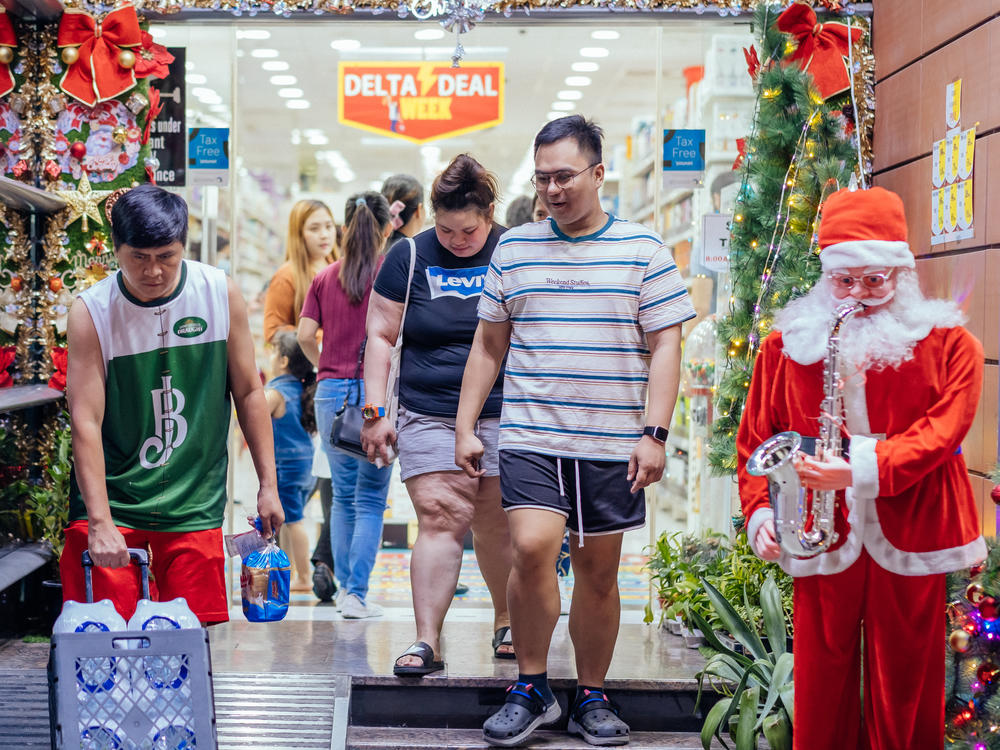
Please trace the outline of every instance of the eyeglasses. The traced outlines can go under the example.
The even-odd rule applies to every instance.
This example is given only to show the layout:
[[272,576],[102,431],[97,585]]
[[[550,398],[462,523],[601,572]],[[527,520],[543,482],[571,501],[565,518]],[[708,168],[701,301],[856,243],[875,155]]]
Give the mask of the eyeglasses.
[[566,171],[554,173],[536,173],[531,177],[530,181],[537,191],[543,191],[549,188],[550,183],[554,183],[558,189],[565,189],[570,187],[573,183],[576,177],[590,169],[598,166],[600,162],[591,164],[582,170],[574,173]]
[[857,276],[853,276],[845,274],[833,273],[829,274],[828,277],[835,288],[844,291],[850,291],[855,285],[859,283],[869,290],[877,290],[882,289],[887,281],[891,277],[894,268],[884,272],[868,273]]

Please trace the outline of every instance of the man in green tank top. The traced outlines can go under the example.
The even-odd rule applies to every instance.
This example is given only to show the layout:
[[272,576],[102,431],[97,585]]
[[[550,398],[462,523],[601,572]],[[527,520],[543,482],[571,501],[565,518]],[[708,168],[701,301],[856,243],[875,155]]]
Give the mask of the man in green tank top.
[[64,600],[84,598],[81,551],[88,548],[94,563],[94,599],[111,598],[124,618],[131,615],[138,596],[137,575],[128,569],[128,547],[149,548],[157,599],[168,600],[182,595],[203,623],[228,620],[221,528],[226,501],[227,451],[231,396],[261,485],[256,503],[265,536],[278,529],[284,518],[277,494],[270,418],[256,364],[245,304],[236,284],[217,268],[183,259],[187,230],[187,206],[182,198],[149,184],[125,192],[111,210],[112,236],[120,271],[81,293],[69,314],[67,394],[72,424],[74,464],[69,523],[61,566]]

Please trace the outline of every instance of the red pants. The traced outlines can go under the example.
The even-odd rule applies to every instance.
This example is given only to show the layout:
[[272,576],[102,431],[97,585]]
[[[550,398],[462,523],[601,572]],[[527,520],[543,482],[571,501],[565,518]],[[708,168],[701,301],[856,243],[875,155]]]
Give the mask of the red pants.
[[[221,529],[186,532],[161,532],[137,530],[118,526],[128,547],[150,550],[150,598],[155,601],[167,601],[184,596],[189,607],[203,624],[229,621],[224,569],[225,559]],[[94,601],[110,598],[119,613],[127,620],[132,616],[140,594],[139,576],[134,564],[123,568],[92,567]],[[88,528],[86,519],[70,523],[65,533],[66,543],[60,561],[60,572],[63,588],[63,600],[85,601],[85,587],[81,556],[88,544]]]
[[[859,559],[845,571],[832,575],[814,575],[794,580],[794,750],[942,750],[944,722],[945,575],[903,576],[884,570],[863,550]],[[863,669],[863,713],[862,708],[862,665]]]

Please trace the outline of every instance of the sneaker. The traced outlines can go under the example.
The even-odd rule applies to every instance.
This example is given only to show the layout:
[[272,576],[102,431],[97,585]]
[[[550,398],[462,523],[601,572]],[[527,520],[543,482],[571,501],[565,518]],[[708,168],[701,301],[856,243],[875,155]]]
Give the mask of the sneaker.
[[621,745],[629,743],[629,726],[618,717],[618,709],[608,700],[604,691],[592,691],[586,690],[582,699],[574,705],[569,717],[567,729],[569,733],[578,735],[591,745],[602,746]]
[[345,599],[347,594],[346,589],[340,588],[337,592],[333,599],[334,603],[335,609],[339,611],[342,607],[344,599]]
[[505,703],[499,710],[487,719],[483,726],[483,738],[489,745],[509,747],[522,744],[537,727],[557,721],[562,713],[557,701],[553,699],[551,704],[547,705],[541,693],[530,684],[516,682],[508,688]]
[[456,588],[454,596],[462,596],[468,593],[469,589],[469,586],[459,581],[456,586]]
[[343,600],[341,607],[341,613],[344,618],[349,619],[362,619],[381,616],[384,610],[378,605],[373,603],[365,603],[355,594],[349,594]]
[[325,563],[318,561],[315,565],[312,580],[312,589],[315,595],[320,601],[327,602],[333,601],[334,596],[337,592],[337,588],[333,573],[329,566]]
[[560,615],[568,615],[571,607],[571,590],[567,591],[567,586],[565,581],[565,577],[559,577],[558,581],[559,585],[560,601]]

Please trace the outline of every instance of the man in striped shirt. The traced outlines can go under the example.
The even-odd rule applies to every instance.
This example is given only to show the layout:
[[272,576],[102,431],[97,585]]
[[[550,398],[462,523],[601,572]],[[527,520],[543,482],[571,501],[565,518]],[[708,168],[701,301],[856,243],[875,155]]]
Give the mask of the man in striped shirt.
[[456,465],[477,477],[483,449],[473,429],[490,387],[507,355],[500,433],[500,470],[503,505],[507,511],[515,557],[507,592],[520,675],[502,708],[484,723],[484,739],[492,745],[510,746],[522,743],[536,727],[557,721],[561,711],[548,685],[546,665],[551,637],[560,611],[555,563],[565,526],[571,530],[571,557],[576,580],[569,622],[579,681],[568,728],[593,745],[627,744],[630,732],[604,694],[603,683],[613,654],[620,616],[617,576],[623,532],[645,525],[644,487],[660,479],[665,461],[664,442],[678,392],[681,335],[680,324],[696,315],[668,248],[649,229],[604,213],[598,196],[604,176],[600,127],[577,114],[550,122],[536,135],[534,185],[551,218],[505,232],[494,252],[479,305],[479,325],[466,367],[456,425]]

